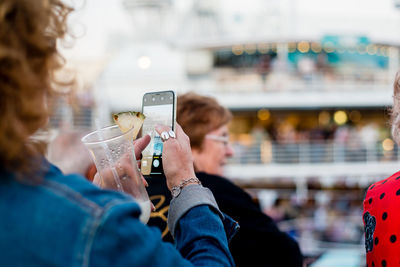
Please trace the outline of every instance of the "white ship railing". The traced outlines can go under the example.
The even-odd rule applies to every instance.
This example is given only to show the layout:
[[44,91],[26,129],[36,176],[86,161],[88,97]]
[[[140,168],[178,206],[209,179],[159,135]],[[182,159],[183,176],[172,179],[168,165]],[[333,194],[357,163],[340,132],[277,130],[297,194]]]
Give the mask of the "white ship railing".
[[233,145],[236,154],[229,161],[225,169],[225,175],[240,185],[254,185],[266,182],[278,183],[282,181],[290,182],[295,185],[297,197],[302,198],[308,196],[308,179],[317,179],[323,187],[329,188],[339,181],[345,184],[365,188],[373,182],[386,178],[400,170],[400,158],[398,146],[394,145],[392,150],[384,150],[381,143],[364,146],[356,146],[351,143],[341,145],[333,142],[279,143],[265,142],[261,145],[245,146]]
[[236,144],[233,145],[235,153],[234,157],[229,160],[230,164],[240,164],[244,165],[249,164],[313,164],[340,163],[383,162],[398,161],[400,158],[400,152],[398,146],[393,143],[393,147],[383,147],[381,142],[365,145],[355,143],[357,142],[340,143],[329,141],[288,142],[282,143],[265,141],[259,144],[247,146]]

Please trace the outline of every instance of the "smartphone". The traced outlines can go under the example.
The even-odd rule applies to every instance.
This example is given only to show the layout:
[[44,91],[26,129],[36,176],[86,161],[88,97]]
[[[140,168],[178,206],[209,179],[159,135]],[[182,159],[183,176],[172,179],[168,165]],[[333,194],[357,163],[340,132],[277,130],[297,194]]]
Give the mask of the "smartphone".
[[173,131],[175,129],[176,111],[176,96],[175,91],[170,91],[150,92],[143,95],[142,112],[146,117],[142,127],[142,136],[149,134],[151,137],[151,142],[142,153],[141,167],[141,171],[144,176],[163,175],[162,160],[162,155],[163,143],[159,135],[155,130],[155,126],[158,124],[170,126]]

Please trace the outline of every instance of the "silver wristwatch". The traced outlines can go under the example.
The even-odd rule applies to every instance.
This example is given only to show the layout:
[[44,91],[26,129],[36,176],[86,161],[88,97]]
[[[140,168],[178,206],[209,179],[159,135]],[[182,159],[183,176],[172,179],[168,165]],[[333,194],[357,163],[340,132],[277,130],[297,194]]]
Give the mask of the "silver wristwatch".
[[183,187],[190,183],[196,183],[200,185],[201,185],[201,183],[199,179],[195,177],[191,178],[189,178],[182,181],[181,182],[179,185],[175,186],[172,187],[171,192],[172,198],[174,198],[178,197],[181,192]]

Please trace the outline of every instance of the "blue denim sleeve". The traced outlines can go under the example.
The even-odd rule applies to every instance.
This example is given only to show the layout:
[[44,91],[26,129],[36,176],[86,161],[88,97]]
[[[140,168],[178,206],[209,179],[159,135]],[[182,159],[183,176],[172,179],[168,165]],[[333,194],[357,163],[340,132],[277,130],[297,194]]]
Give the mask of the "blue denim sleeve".
[[175,236],[175,230],[177,223],[182,216],[188,211],[194,207],[202,205],[207,205],[220,215],[221,219],[224,219],[224,215],[222,213],[219,209],[214,197],[212,193],[209,189],[204,187],[200,185],[194,184],[196,185],[189,185],[183,188],[181,192],[178,197],[172,199],[170,203],[170,207],[168,213],[168,227],[171,232],[172,236]]
[[225,230],[219,213],[217,213],[214,209],[207,205],[201,205],[190,209],[178,222],[175,233],[175,243],[182,256],[187,259],[196,266],[234,266],[234,262],[228,247],[228,243]]
[[147,227],[138,220],[138,205],[132,201],[120,202],[116,203],[111,203],[102,214],[99,214],[96,220],[90,224],[92,236],[87,243],[85,253],[81,256],[85,266],[184,266],[196,266],[200,265],[213,266],[233,266],[233,261],[228,249],[221,218],[206,205],[195,207],[182,216],[178,223],[176,235],[179,252],[172,244],[162,242],[160,233],[158,229]]

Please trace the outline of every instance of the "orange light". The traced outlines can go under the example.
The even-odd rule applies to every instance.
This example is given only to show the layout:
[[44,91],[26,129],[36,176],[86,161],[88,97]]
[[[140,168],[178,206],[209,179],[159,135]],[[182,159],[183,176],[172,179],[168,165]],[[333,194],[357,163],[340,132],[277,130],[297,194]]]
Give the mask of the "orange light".
[[322,50],[322,48],[320,44],[318,43],[314,43],[314,41],[311,45],[311,50],[315,53],[320,53]]
[[269,45],[267,44],[259,44],[258,47],[258,51],[263,54],[264,54],[268,53],[269,49]]
[[319,114],[318,118],[319,124],[323,126],[328,125],[330,121],[331,117],[329,112],[325,111],[323,111]]
[[299,43],[298,42],[297,48],[301,53],[305,53],[309,52],[310,46],[308,42],[303,41]]
[[257,116],[259,120],[264,121],[268,120],[270,117],[270,112],[266,109],[261,109],[257,112]]
[[245,45],[244,49],[247,54],[251,55],[255,53],[256,51],[256,45],[254,44],[248,44],[246,45]]
[[354,122],[358,122],[360,121],[362,116],[360,112],[356,110],[354,110],[350,112],[349,116],[350,120]]
[[241,45],[236,45],[232,47],[232,53],[236,55],[242,55],[244,51],[243,46]]
[[394,148],[394,144],[393,140],[389,139],[391,138],[386,138],[382,143],[382,148],[386,151],[392,151]]

